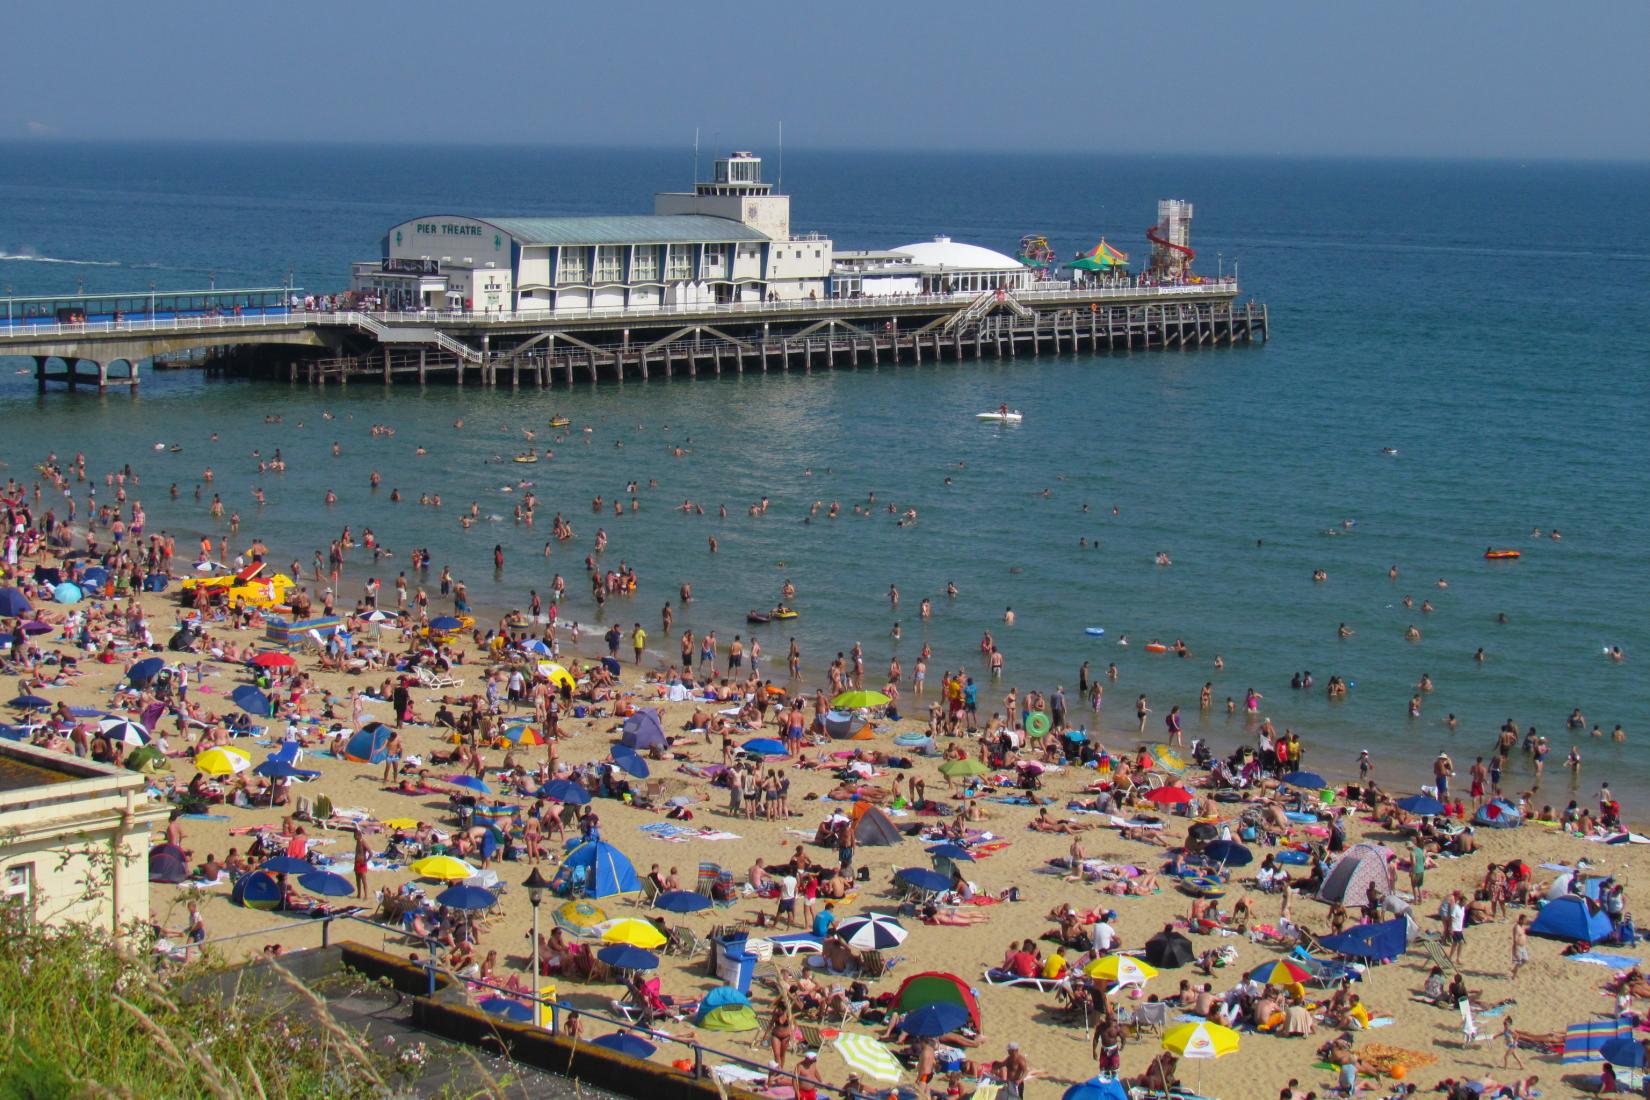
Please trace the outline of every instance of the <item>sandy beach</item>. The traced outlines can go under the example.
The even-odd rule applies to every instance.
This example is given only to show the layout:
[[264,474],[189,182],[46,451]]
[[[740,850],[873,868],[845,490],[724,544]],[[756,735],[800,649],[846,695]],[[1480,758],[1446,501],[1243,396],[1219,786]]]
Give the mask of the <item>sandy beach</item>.
[[[930,927],[910,917],[894,971],[871,983],[873,994],[893,991],[904,977],[929,969],[955,973],[975,986],[983,1015],[978,1060],[1001,1059],[1007,1042],[1018,1042],[1038,1076],[1029,1089],[1042,1096],[1093,1075],[1096,1066],[1083,1020],[1064,1018],[1053,993],[986,983],[984,973],[1013,943],[1031,937],[1045,956],[1053,947],[1047,914],[1065,902],[1080,910],[1113,910],[1121,947],[1135,949],[1168,924],[1185,928],[1192,900],[1166,874],[1142,897],[1106,892],[1104,883],[1070,881],[1049,865],[1070,852],[1074,837],[1031,829],[1035,808],[981,799],[985,819],[972,824],[999,842],[967,869],[982,895],[1018,890],[1018,900],[964,907],[978,924]],[[596,799],[603,839],[622,849],[642,875],[654,864],[692,889],[700,861],[717,862],[741,882],[755,859],[781,864],[800,843],[810,859],[834,864],[835,853],[809,843],[816,827],[837,805],[822,798],[839,784],[833,773],[778,760],[790,781],[790,820],[756,821],[729,814],[727,792],[677,770],[686,762],[653,761],[661,797],[692,797],[693,827],[734,835],[726,839],[666,841],[643,829],[665,818],[614,799]],[[1561,957],[1562,942],[1532,938],[1529,964],[1511,981],[1513,908],[1507,918],[1468,928],[1463,962],[1476,1004],[1502,1004],[1520,1032],[1553,1033],[1612,1010],[1603,987],[1611,969]],[[1484,1041],[1464,1047],[1457,1012],[1414,1001],[1430,967],[1416,948],[1394,963],[1372,968],[1355,988],[1381,1027],[1356,1035],[1355,1045],[1421,1052],[1410,1080],[1424,1087],[1447,1077],[1516,1079],[1516,1066],[1503,1071],[1498,1017],[1480,1021]],[[1479,829],[1477,854],[1438,860],[1412,913],[1423,931],[1436,933],[1438,901],[1452,889],[1475,890],[1492,862],[1525,861],[1543,885],[1555,876],[1542,865],[1588,864],[1632,885],[1650,848],[1589,842],[1558,828],[1532,824],[1509,830]],[[1320,1023],[1316,1038],[1284,1038],[1245,1030],[1239,1052],[1212,1062],[1182,1063],[1182,1080],[1200,1094],[1243,1100],[1271,1097],[1291,1079],[1322,1093],[1334,1084],[1314,1051],[1334,1032]],[[312,804],[319,795],[368,823],[368,844],[380,851],[391,833],[376,823],[407,817],[451,829],[447,783],[435,794],[405,795],[386,788],[382,766],[353,763],[311,749],[301,764],[322,774],[293,790]],[[313,924],[233,904],[226,879],[221,886],[154,886],[154,920],[175,934],[184,928],[187,900],[197,897],[209,939],[268,929],[214,948],[231,956],[251,955],[276,943],[293,950],[316,943]],[[1092,768],[1052,766],[1038,789],[1053,819],[1076,822],[1086,859],[1156,871],[1168,855],[1164,847],[1125,838],[1100,815],[1069,814],[1064,806],[1097,778]],[[288,809],[216,807],[180,822],[192,865],[248,847],[255,829],[279,829]],[[531,908],[521,887],[528,863],[495,861],[492,867],[509,887],[475,953],[498,952],[498,976],[526,974]],[[1190,966],[1163,970],[1144,990],[1169,998],[1183,978],[1223,993],[1256,967],[1284,954],[1245,935],[1191,933],[1195,951],[1231,949],[1236,959],[1207,976]],[[896,868],[927,865],[923,841],[908,837],[895,846],[858,848],[855,864],[871,871],[838,915],[896,911],[888,882]],[[661,708],[666,732],[681,732],[699,703],[661,701],[663,662],[650,652],[637,670],[626,638],[618,701]],[[245,665],[200,657],[165,652],[190,670],[189,698],[218,717],[235,713],[228,693],[250,680]],[[32,688],[54,702],[113,710],[124,664],[83,660],[73,683]],[[337,700],[341,725],[350,726],[349,693],[383,683],[389,674],[327,672],[311,654],[299,656],[296,669],[310,677],[305,706],[318,713],[327,694]],[[605,716],[563,720],[555,755],[563,766],[603,760],[616,742],[618,722]],[[1259,926],[1278,924],[1284,896],[1255,890],[1254,874],[1267,848],[1254,844],[1256,864],[1234,872],[1220,908],[1227,912],[1246,896]],[[411,688],[415,714],[429,721],[442,697],[481,692],[490,665],[465,643],[461,688]],[[306,825],[315,851],[348,878],[354,840],[342,818]],[[665,993],[689,998],[712,987],[700,959],[665,958],[660,973]],[[715,923],[772,919],[776,902],[748,896],[729,909],[670,918],[704,931]],[[878,722],[875,740],[834,742],[805,750],[808,762],[847,749],[895,750],[893,736],[924,724]],[[142,608],[155,638],[164,639],[181,613],[175,585],[170,593],[143,595]],[[623,991],[613,983],[562,982],[558,991],[566,1002],[600,1010]],[[405,753],[423,756],[453,748],[446,730],[408,723],[401,733]],[[929,798],[947,797],[936,756],[868,780],[886,789],[894,775],[924,780]],[[1363,812],[1348,814],[1348,842],[1405,843]],[[1321,934],[1328,930],[1328,907],[1299,895],[1291,902],[1294,921]],[[1125,1044],[1121,1070],[1139,1075],[1160,1047],[1150,1034]],[[261,630],[212,624],[208,642],[263,648]],[[156,788],[184,787],[195,774],[189,753],[170,758]],[[1556,1058],[1526,1050],[1524,1059],[1549,1089],[1562,1077]],[[285,723],[265,720],[265,743],[232,742],[259,762],[275,747]],[[372,894],[415,880],[408,867],[369,872]],[[699,763],[719,763],[720,747],[690,735],[679,749]],[[1132,731],[1096,730],[1089,732],[1126,757],[1140,744]],[[848,1071],[828,1042],[819,1067],[825,1080],[841,1084]],[[1162,837],[1171,846],[1183,842],[1190,820],[1168,815]],[[409,954],[421,946],[387,930],[374,945]],[[749,1035],[706,1034],[708,1044],[742,1052]],[[629,899],[602,902],[610,917],[641,914]],[[518,748],[517,761],[533,767],[546,760],[546,748]],[[893,809],[896,826],[944,821]],[[157,728],[178,752],[184,743],[168,717]],[[370,719],[392,719],[388,703],[367,702]],[[1231,821],[1244,806],[1216,801],[1211,809]],[[372,941],[368,928],[354,924],[333,933]],[[504,751],[483,750],[489,769],[503,763]],[[55,633],[37,640],[47,650],[64,647]],[[771,995],[760,983],[752,990],[761,1004]],[[802,957],[780,962],[800,971]]]

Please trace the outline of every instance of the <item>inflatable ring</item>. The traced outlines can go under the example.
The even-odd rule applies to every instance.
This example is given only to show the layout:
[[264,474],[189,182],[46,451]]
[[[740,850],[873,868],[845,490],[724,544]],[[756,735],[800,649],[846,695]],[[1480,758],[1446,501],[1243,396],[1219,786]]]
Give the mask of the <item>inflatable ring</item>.
[[911,731],[896,735],[894,739],[895,744],[907,747],[923,744],[929,740],[929,735],[925,732]]
[[1085,628],[1085,634],[1092,636],[1103,636],[1105,632],[1104,628],[1100,627],[1093,626]]
[[1052,724],[1048,714],[1038,711],[1027,716],[1025,720],[1025,728],[1028,734],[1039,737],[1045,735],[1050,729]]
[[1218,878],[1211,876],[1187,876],[1182,878],[1181,883],[1184,889],[1198,896],[1206,898],[1219,898],[1225,894],[1225,888]]

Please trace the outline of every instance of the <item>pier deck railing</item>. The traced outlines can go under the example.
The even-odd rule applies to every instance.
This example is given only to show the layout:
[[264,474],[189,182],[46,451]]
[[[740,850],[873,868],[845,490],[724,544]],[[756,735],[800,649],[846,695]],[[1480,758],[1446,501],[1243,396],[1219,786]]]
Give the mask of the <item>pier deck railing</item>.
[[[23,339],[94,334],[141,334],[295,328],[321,324],[349,325],[378,333],[387,325],[436,325],[480,327],[528,323],[564,323],[595,320],[667,320],[709,316],[786,314],[802,310],[812,313],[849,315],[904,306],[963,305],[973,300],[978,292],[967,291],[939,294],[655,306],[602,307],[582,309],[484,312],[466,311],[304,311],[203,317],[37,324],[17,320],[0,329],[0,353],[8,337]],[[1179,300],[1229,296],[1238,293],[1238,282],[1231,277],[1184,285],[1076,287],[1067,283],[1009,292],[1024,305],[1116,299]]]

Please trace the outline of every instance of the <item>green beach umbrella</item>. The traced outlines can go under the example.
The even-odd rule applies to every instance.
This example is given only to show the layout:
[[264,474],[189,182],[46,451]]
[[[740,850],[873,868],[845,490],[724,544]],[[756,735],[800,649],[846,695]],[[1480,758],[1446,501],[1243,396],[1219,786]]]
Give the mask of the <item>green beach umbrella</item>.
[[885,705],[891,701],[890,697],[880,692],[868,690],[852,690],[840,694],[832,700],[832,707],[839,710],[852,710]]
[[987,773],[990,769],[982,762],[974,758],[967,758],[962,760],[951,760],[940,765],[939,770],[942,775],[953,778],[973,776]]

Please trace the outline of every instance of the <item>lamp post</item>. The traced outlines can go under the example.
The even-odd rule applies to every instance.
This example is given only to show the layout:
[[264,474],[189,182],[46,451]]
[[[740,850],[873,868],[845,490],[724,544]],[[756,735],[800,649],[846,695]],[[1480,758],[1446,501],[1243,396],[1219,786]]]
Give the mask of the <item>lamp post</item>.
[[11,284],[7,284],[4,288],[7,299],[7,326],[9,330],[12,326],[12,311],[13,305],[12,301],[13,287]]
[[151,322],[154,322],[156,309],[155,306],[155,299],[156,283],[152,280],[149,284],[150,296],[150,312],[149,314]]
[[532,964],[535,988],[541,972],[541,960],[539,924],[540,910],[546,890],[551,886],[551,882],[543,876],[536,863],[523,885],[527,892],[533,911],[533,941]]
[[1223,253],[1218,251],[1217,252],[1217,277],[1223,278]]

